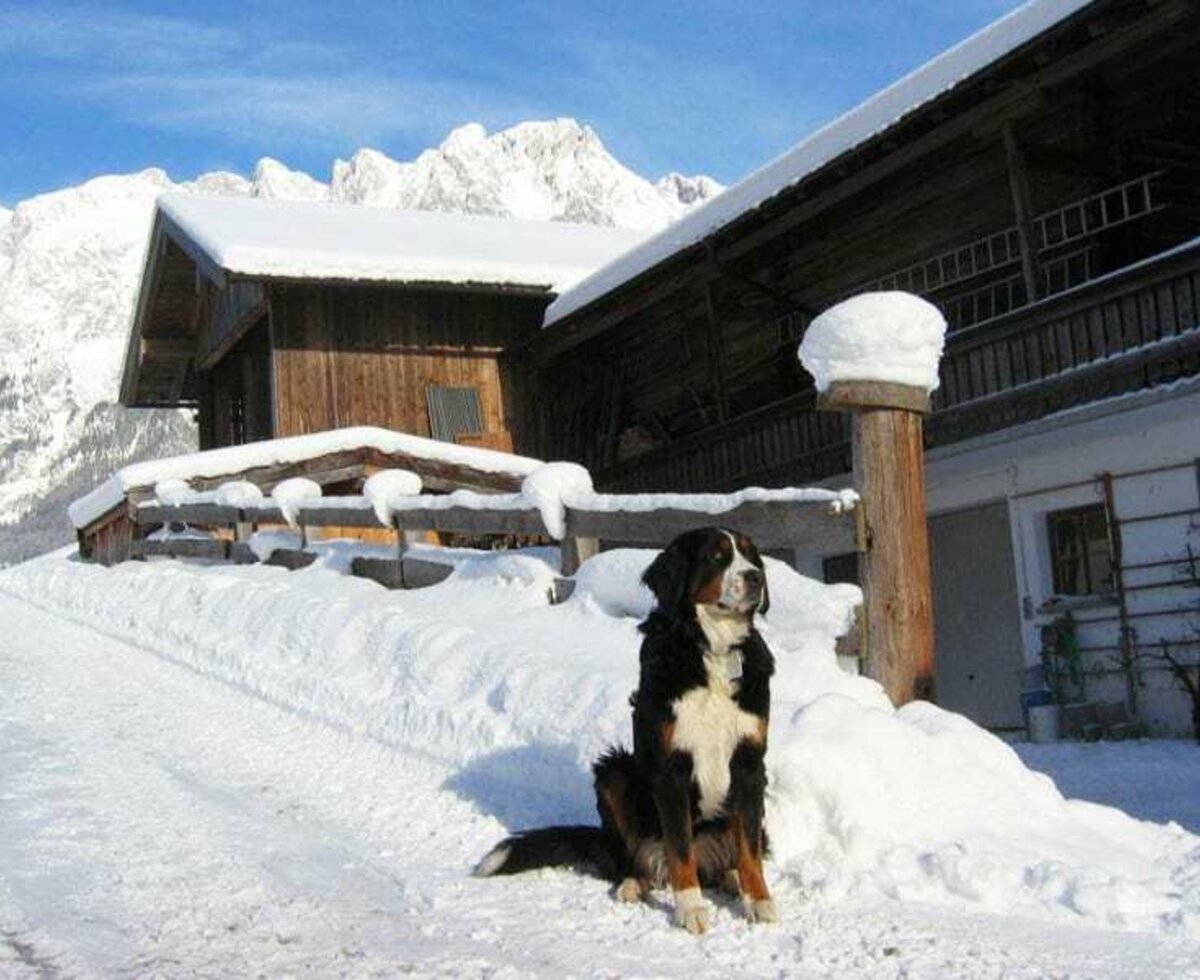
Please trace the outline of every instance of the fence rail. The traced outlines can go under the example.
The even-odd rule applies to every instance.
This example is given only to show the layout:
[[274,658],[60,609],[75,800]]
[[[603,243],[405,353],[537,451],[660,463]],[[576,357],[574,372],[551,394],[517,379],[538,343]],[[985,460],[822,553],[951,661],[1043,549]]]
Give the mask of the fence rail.
[[[844,498],[832,495],[801,499],[785,491],[768,491],[759,499],[731,499],[731,506],[714,510],[714,499],[708,495],[668,495],[658,500],[635,496],[590,495],[583,507],[565,507],[564,574],[573,573],[572,563],[593,552],[598,541],[626,545],[662,546],[687,529],[710,524],[724,525],[750,535],[762,549],[795,548],[820,553],[855,550],[855,523]],[[468,534],[551,537],[540,511],[512,495],[495,495],[495,505],[488,507],[488,495],[476,495],[469,504],[448,504],[446,496],[416,495],[406,501],[392,501],[392,522],[384,525],[363,498],[327,498],[297,507],[291,523],[302,529],[312,527],[376,528],[397,531],[435,531]],[[243,509],[206,503],[165,504],[148,502],[134,508],[134,519],[139,528],[180,524],[231,529],[239,540],[255,526],[289,524],[278,505],[268,502]],[[191,538],[139,541],[140,555],[171,554],[173,545],[179,544],[178,556],[221,558],[219,551]],[[400,533],[398,546],[401,556],[405,545]]]

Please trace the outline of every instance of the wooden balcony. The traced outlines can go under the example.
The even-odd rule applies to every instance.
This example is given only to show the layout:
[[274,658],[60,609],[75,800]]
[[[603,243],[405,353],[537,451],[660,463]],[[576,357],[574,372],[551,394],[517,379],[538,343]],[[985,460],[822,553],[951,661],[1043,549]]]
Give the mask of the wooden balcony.
[[[1038,419],[1052,413],[1200,373],[1200,238],[1046,299],[952,334],[941,367],[941,387],[934,394],[934,413],[925,426],[927,449]],[[599,474],[605,489],[644,490],[725,489],[736,485],[810,482],[849,470],[848,422],[846,416],[816,412],[811,388],[621,463]]]

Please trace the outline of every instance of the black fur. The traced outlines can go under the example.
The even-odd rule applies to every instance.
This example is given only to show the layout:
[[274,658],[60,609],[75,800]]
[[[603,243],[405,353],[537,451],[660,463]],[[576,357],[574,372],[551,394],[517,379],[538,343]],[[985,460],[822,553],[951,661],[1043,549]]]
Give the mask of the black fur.
[[[630,700],[633,711],[633,751],[611,748],[593,767],[601,827],[551,827],[515,835],[498,844],[477,870],[489,874],[506,875],[548,866],[574,866],[616,882],[632,877],[663,885],[668,850],[684,863],[694,859],[702,883],[715,884],[737,863],[732,823],[740,821],[754,854],[762,855],[766,844],[762,826],[765,742],[742,741],[731,756],[729,788],[720,815],[703,820],[691,754],[671,746],[663,736],[675,720],[673,705],[689,691],[709,684],[705,663],[708,641],[696,615],[696,595],[731,564],[728,533],[713,527],[679,535],[650,565],[642,579],[656,597],[656,607],[640,627],[643,634],[639,685]],[[732,697],[741,710],[760,718],[764,733],[770,706],[769,682],[774,670],[773,656],[752,624],[753,611],[746,613],[748,632],[739,646],[743,670]],[[738,549],[759,570],[763,563],[752,542],[736,534]],[[765,578],[757,610],[765,611],[769,603]],[[508,854],[499,862],[502,847]]]

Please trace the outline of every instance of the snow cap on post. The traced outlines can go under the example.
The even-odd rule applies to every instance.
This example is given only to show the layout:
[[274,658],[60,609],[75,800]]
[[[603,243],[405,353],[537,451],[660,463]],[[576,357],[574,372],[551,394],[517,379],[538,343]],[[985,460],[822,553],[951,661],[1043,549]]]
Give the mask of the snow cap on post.
[[920,297],[900,291],[863,293],[831,307],[810,324],[800,345],[798,357],[814,379],[818,393],[825,393],[837,382],[877,382],[920,389],[927,395],[938,387],[938,365],[944,346],[946,323],[942,314],[935,306]]

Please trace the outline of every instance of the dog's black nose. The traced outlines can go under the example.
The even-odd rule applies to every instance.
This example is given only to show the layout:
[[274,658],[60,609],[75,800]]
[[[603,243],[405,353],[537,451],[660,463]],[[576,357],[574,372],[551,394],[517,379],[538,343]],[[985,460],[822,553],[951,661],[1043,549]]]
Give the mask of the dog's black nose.
[[751,569],[742,573],[746,586],[752,590],[756,591],[761,589],[764,580],[762,571],[755,569]]

